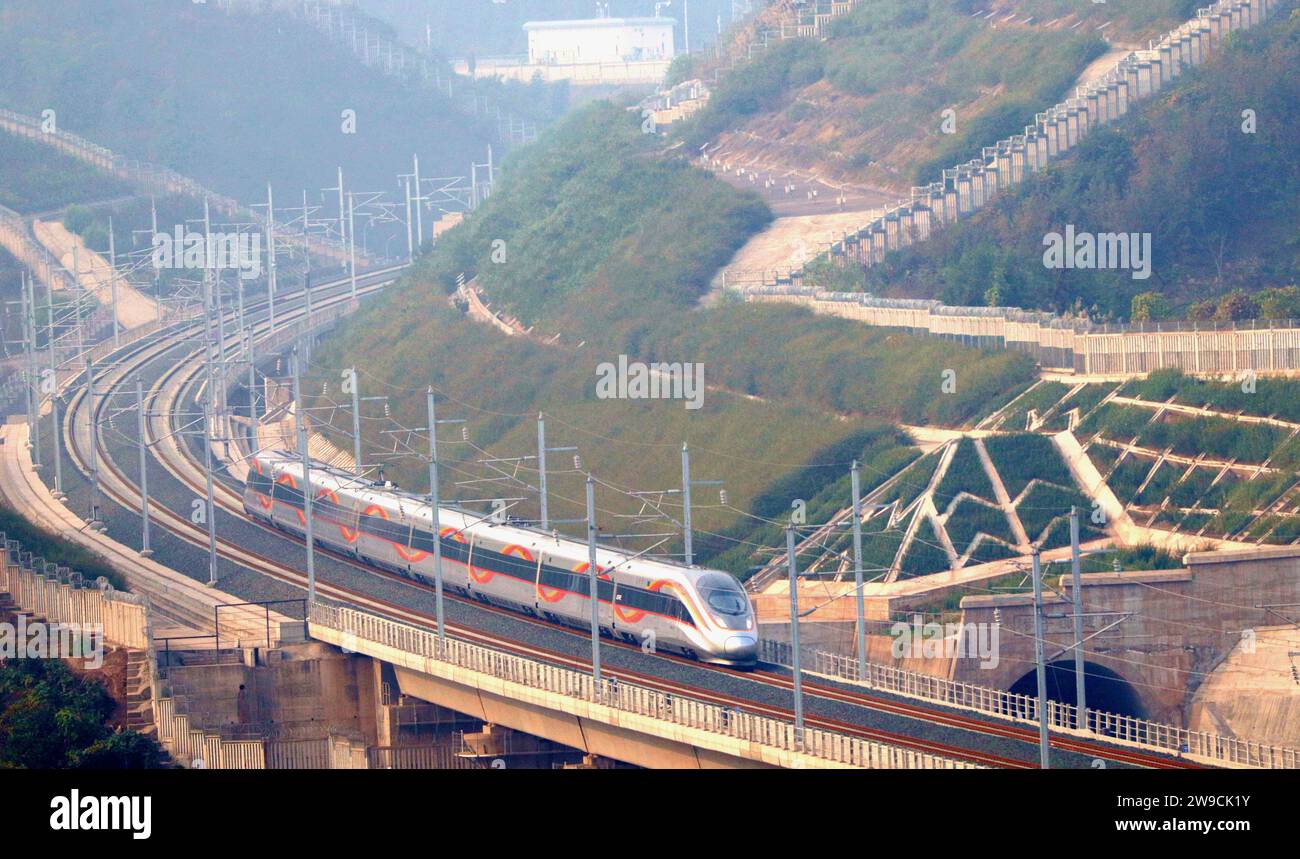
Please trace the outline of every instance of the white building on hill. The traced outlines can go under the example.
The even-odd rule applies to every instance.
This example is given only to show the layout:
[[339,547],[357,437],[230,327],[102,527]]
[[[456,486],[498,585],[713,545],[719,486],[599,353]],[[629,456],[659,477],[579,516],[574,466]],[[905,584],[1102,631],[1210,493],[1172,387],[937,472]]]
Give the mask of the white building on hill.
[[456,63],[456,72],[479,77],[495,77],[525,81],[540,78],[547,81],[565,80],[575,85],[653,85],[662,81],[675,54],[674,18],[603,18],[578,20],[533,21],[523,24],[528,36],[528,57],[490,58]]
[[582,20],[537,21],[524,23],[524,28],[528,35],[530,64],[568,65],[586,63],[669,61],[674,57],[674,36],[675,20],[670,18],[599,18]]

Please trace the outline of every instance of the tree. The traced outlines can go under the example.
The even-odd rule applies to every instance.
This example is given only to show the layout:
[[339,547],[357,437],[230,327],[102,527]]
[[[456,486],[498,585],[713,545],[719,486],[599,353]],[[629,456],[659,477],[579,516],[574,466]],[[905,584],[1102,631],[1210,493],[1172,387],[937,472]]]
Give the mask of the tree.
[[1214,319],[1224,321],[1238,321],[1258,318],[1260,314],[1260,304],[1254,297],[1240,290],[1236,290],[1223,296],[1219,303]]
[[1300,286],[1293,285],[1285,287],[1264,289],[1255,295],[1259,305],[1259,316],[1264,319],[1279,320],[1300,318]]
[[1155,292],[1143,292],[1132,297],[1130,316],[1132,322],[1149,322],[1164,318],[1168,315],[1169,309],[1168,301],[1162,294]]

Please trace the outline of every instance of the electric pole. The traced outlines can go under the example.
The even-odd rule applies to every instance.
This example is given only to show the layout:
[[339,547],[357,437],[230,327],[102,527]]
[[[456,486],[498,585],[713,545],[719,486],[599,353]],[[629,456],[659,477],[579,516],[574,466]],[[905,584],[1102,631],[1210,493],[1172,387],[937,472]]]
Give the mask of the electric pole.
[[304,501],[304,522],[307,559],[307,600],[309,606],[314,604],[316,600],[312,498],[310,475],[310,463],[305,411],[300,389],[300,360],[296,345],[291,353],[292,380],[297,441],[303,472],[302,494]]
[[89,464],[92,482],[92,488],[90,508],[90,520],[87,526],[92,530],[98,530],[102,528],[98,515],[100,493],[97,451],[97,395],[95,389],[95,376],[94,363],[87,354],[86,365],[86,379],[88,406]]
[[1040,764],[1042,769],[1050,769],[1048,706],[1046,683],[1046,670],[1044,652],[1044,634],[1041,561],[1039,549],[1035,547],[1032,554],[1032,572],[1033,584],[1035,655],[1039,725]]
[[356,369],[354,365],[349,369],[351,393],[351,402],[353,437],[354,473],[359,477],[362,473],[361,431],[360,420],[360,401]]
[[108,220],[109,233],[110,279],[111,306],[113,326],[113,341],[115,347],[119,345],[120,327],[118,315],[118,296],[114,229],[111,215]]
[[868,682],[868,673],[866,647],[864,597],[864,576],[862,554],[861,510],[860,489],[860,470],[858,461],[854,459],[851,470],[852,512],[852,528],[854,559],[854,577],[855,581],[858,667],[859,681]]
[[1080,525],[1077,507],[1072,507],[1070,520],[1072,599],[1073,604],[1074,660],[1076,688],[1076,729],[1087,730],[1088,726],[1086,690],[1086,679],[1084,662],[1082,601],[1080,547]]
[[268,266],[268,312],[270,333],[274,334],[276,325],[275,316],[275,295],[277,282],[276,269],[276,257],[274,241],[274,214],[272,188],[269,182],[267,188],[267,214],[266,231]]
[[354,194],[349,190],[347,198],[348,239],[350,270],[350,298],[355,301],[357,294],[356,265],[354,225]]
[[691,487],[689,453],[688,443],[683,443],[682,450],[682,479],[683,515],[684,563],[688,566],[693,566],[693,538],[691,516]]
[[426,392],[429,441],[429,471],[432,538],[434,553],[435,581],[435,603],[437,632],[440,642],[446,639],[444,617],[442,553],[441,546],[440,505],[438,479],[438,468],[436,434],[437,422],[433,387],[429,386]]
[[589,558],[588,563],[588,576],[591,612],[592,663],[593,673],[593,689],[597,700],[601,699],[601,685],[600,638],[598,606],[598,573],[596,537],[597,531],[594,498],[594,480],[589,472],[586,479],[587,537]]
[[791,628],[792,671],[794,700],[795,724],[795,740],[797,748],[802,748],[804,729],[803,701],[799,635],[799,616],[797,582],[798,577],[795,544],[795,531],[792,523],[786,526],[787,555]]
[[537,420],[539,482],[540,524],[541,530],[549,530],[546,458],[545,426],[544,413],[539,412]]
[[138,445],[138,453],[140,477],[142,529],[142,548],[140,554],[147,557],[152,554],[150,542],[150,510],[147,474],[147,457],[145,436],[146,426],[145,404],[142,379],[137,376],[136,385]]

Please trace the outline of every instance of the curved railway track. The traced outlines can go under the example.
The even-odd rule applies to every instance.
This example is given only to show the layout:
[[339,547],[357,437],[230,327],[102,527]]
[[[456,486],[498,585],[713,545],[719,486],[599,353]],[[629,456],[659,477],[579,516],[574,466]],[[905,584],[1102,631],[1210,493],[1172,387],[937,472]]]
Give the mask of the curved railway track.
[[[202,369],[202,350],[195,347],[161,373],[146,391],[146,440],[160,464],[177,483],[200,496],[206,493],[202,464],[179,438],[178,405],[198,382]],[[1022,743],[1037,744],[1037,732],[1030,728],[858,691],[804,677],[804,694],[861,708]],[[807,715],[806,724],[890,744],[1002,768],[1034,768],[1036,763],[818,715]],[[789,720],[794,716],[787,708],[621,667],[607,666],[607,675],[672,694],[678,694],[749,712]],[[156,340],[130,346],[117,354],[114,366],[96,381],[111,391],[184,344],[194,325],[189,325]],[[112,393],[98,397],[93,422],[102,493],[130,512],[139,511],[140,490],[116,462],[109,445],[103,440],[101,413],[113,397]],[[570,668],[590,670],[590,660],[552,649],[520,642],[462,624],[447,623],[448,633],[464,640]],[[427,612],[317,578],[319,595],[430,629],[435,619]],[[1139,767],[1190,767],[1195,765],[1156,754],[1069,737],[1053,736],[1052,747],[1065,751]],[[258,574],[301,590],[306,585],[303,571],[218,536],[218,555]],[[82,387],[69,404],[63,438],[75,465],[88,474],[89,426],[84,413],[87,405]],[[151,498],[151,521],[187,543],[207,551],[207,530]],[[787,691],[793,688],[792,677],[772,670],[741,672],[660,653],[657,658]],[[223,480],[214,481],[214,496],[220,510],[301,548],[302,540],[251,520],[243,515],[242,495]],[[584,633],[448,593],[446,598],[521,622],[586,638]],[[370,575],[380,576],[427,593],[432,587],[368,567],[342,555],[318,548],[317,553]],[[312,309],[327,309],[349,299],[338,283],[317,286]],[[388,271],[366,275],[364,294],[383,288]],[[300,305],[278,315],[286,323],[306,314]],[[223,342],[223,351],[237,346],[241,331]],[[640,650],[620,642],[602,641],[602,647]],[[256,336],[270,327],[260,319],[253,325]],[[256,314],[262,305],[250,305],[245,312]]]

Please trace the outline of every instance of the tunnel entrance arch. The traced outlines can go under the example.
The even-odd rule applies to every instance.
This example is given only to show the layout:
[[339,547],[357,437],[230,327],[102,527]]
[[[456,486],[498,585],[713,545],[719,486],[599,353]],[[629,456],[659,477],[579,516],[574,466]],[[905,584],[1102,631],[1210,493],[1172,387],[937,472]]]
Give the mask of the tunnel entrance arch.
[[[1086,696],[1089,710],[1136,717],[1142,719],[1148,718],[1146,706],[1136,688],[1116,672],[1095,663],[1085,661],[1084,666]],[[1077,704],[1074,660],[1062,660],[1047,664],[1046,672],[1046,690],[1048,699],[1070,705]],[[1010,687],[1009,692],[1033,697],[1037,695],[1036,671],[1031,669]]]

